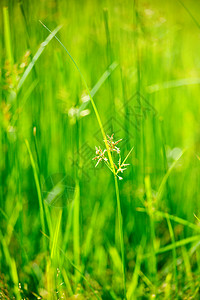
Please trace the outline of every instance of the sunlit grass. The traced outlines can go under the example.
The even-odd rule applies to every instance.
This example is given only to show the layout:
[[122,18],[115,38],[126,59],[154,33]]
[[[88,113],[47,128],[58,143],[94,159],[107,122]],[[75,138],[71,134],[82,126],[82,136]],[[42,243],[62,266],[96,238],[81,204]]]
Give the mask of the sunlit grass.
[[[35,299],[128,299],[198,299],[200,262],[199,249],[200,232],[199,221],[200,170],[199,87],[199,6],[198,1],[180,1],[161,3],[157,1],[89,1],[43,1],[1,1],[0,78],[1,82],[0,121],[0,299]],[[109,144],[113,133],[116,141],[120,141],[120,157],[114,156]],[[98,152],[98,161],[93,160],[96,146],[105,150],[106,156]],[[120,172],[127,166],[126,172]]]

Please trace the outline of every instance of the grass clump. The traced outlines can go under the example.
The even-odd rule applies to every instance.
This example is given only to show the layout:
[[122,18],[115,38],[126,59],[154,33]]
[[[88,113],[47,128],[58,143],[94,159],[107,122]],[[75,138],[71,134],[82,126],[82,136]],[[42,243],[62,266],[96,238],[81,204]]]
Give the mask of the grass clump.
[[5,299],[120,299],[199,299],[199,273],[200,269],[199,240],[200,149],[199,128],[199,71],[198,50],[199,44],[198,1],[161,2],[149,0],[145,2],[115,1],[52,1],[13,1],[0,2],[1,37],[0,44],[0,208],[0,298]]

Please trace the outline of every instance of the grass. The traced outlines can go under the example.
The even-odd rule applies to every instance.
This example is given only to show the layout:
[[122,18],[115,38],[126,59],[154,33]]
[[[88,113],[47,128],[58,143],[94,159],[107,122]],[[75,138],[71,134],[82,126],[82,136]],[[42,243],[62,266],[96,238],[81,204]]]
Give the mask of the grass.
[[[198,18],[199,4],[195,1],[177,1],[162,3],[153,0],[143,1],[74,1],[70,3],[62,0],[45,1],[4,1],[0,3],[1,16],[0,67],[1,92],[0,103],[0,214],[1,218],[0,235],[0,298],[32,299],[36,298],[47,299],[199,299],[199,268],[200,264],[199,245],[200,144],[199,135],[199,27]],[[130,165],[123,175],[123,180],[118,180],[112,155],[107,139],[113,132],[116,140],[123,139],[120,143],[122,157],[126,157],[133,147],[127,161]],[[111,171],[102,164],[94,166],[95,146],[104,145],[104,139]]]

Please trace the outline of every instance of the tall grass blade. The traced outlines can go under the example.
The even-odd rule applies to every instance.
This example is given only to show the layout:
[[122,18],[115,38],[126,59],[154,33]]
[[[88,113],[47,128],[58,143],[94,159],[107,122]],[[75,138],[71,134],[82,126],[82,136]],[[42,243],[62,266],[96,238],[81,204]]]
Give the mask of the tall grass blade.
[[139,247],[137,252],[137,256],[134,270],[133,275],[131,280],[130,285],[127,292],[127,299],[130,300],[137,299],[135,295],[135,291],[137,287],[139,275],[142,259],[143,247],[144,243],[142,243]]
[[147,176],[145,178],[145,187],[147,199],[148,207],[148,212],[150,223],[150,231],[152,247],[152,251],[151,255],[152,259],[152,275],[155,283],[157,280],[157,266],[156,251],[156,240],[155,227],[153,211],[152,193],[151,186],[150,178],[151,177]]
[[11,42],[10,25],[9,16],[8,7],[3,7],[3,11],[4,27],[5,44],[6,48],[7,56],[12,68],[14,61],[12,51]]
[[[79,218],[80,200],[80,191],[79,182],[77,181],[76,183],[74,199],[73,214],[73,244],[74,258],[74,262],[77,267],[80,267],[80,243],[79,222]],[[76,271],[76,278],[78,282],[78,275],[79,275]]]
[[58,242],[59,230],[60,230],[62,215],[62,211],[60,208],[58,215],[57,221],[54,233],[53,232],[53,237],[51,251],[51,260],[53,260],[56,254],[56,250]]
[[157,193],[157,198],[156,196],[158,203],[161,198],[163,193],[166,182],[169,176],[173,170],[177,163],[183,155],[185,153],[186,149],[184,149],[176,158],[172,164],[163,178],[160,185]]
[[27,148],[31,163],[33,171],[34,178],[36,186],[37,193],[39,202],[40,218],[41,223],[42,227],[42,231],[45,232],[45,218],[43,205],[42,198],[41,190],[40,186],[39,177],[38,177],[36,165],[32,154],[28,140],[25,140],[25,143]]
[[[174,246],[173,250],[172,251],[173,259],[174,275],[175,282],[176,288],[176,294],[178,291],[178,282],[177,265],[177,259],[176,250],[175,246]],[[168,226],[171,239],[173,246],[174,244],[175,245],[175,238],[173,229],[171,223],[171,222],[168,215],[166,213],[166,218]]]
[[[165,253],[169,251],[171,251],[175,248],[178,248],[194,242],[199,240],[200,239],[200,235],[196,235],[194,236],[180,240],[181,241],[176,241],[174,244],[170,244],[155,251],[155,253],[156,255]],[[143,255],[143,259],[149,258],[151,255],[151,253],[147,253]]]
[[57,33],[62,27],[63,26],[58,26],[51,32],[45,40],[46,41],[42,42],[38,50],[34,56],[32,60],[26,69],[21,78],[17,86],[17,92],[19,92],[28,76],[33,68],[35,64],[45,49],[46,47],[49,43],[55,36]]
[[[199,226],[188,221],[179,217],[175,216],[165,212],[160,211],[156,211],[155,209],[154,213],[155,215],[165,218],[169,218],[170,220],[175,221],[175,222],[183,225],[184,226],[186,226],[192,229],[192,230],[199,231],[200,231],[200,227]],[[147,212],[148,211],[144,208],[138,208],[137,211],[143,212]]]

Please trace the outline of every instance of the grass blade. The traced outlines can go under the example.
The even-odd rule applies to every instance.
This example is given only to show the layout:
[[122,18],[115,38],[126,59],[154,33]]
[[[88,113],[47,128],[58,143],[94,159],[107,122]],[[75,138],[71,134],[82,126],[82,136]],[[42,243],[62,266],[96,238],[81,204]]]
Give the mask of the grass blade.
[[174,275],[175,282],[176,288],[176,294],[178,291],[178,282],[177,265],[177,258],[176,253],[175,242],[175,238],[173,229],[169,218],[167,214],[166,213],[166,217],[169,230],[170,235],[172,242],[172,243],[174,246],[174,247],[172,251],[173,259]]
[[[175,216],[165,212],[159,211],[154,211],[154,214],[161,217],[166,218],[166,217],[170,219],[171,220],[188,227],[196,231],[200,231],[200,227],[199,226],[188,221],[179,217]],[[138,208],[137,211],[143,212],[147,212],[148,211],[144,208]]]
[[40,218],[42,227],[42,231],[45,232],[45,223],[44,210],[43,206],[41,190],[40,185],[39,178],[37,172],[36,165],[32,154],[28,140],[25,140],[25,145],[26,143],[27,148],[31,163],[33,171],[35,183],[36,184],[36,188],[39,202]]
[[26,69],[21,78],[17,86],[17,92],[19,92],[25,81],[28,76],[33,68],[35,64],[43,52],[46,47],[49,43],[55,36],[57,33],[62,27],[63,26],[58,26],[51,32],[45,40],[46,41],[42,42],[38,50],[34,56],[32,60]]
[[52,244],[51,253],[51,259],[53,260],[55,255],[58,241],[58,237],[61,223],[62,215],[62,210],[59,210],[57,222],[55,230],[53,236]]
[[[187,238],[181,240],[174,243],[175,244],[170,244],[155,251],[155,253],[156,255],[165,253],[169,251],[171,251],[175,248],[178,248],[194,242],[200,240],[200,235],[197,235]],[[148,253],[143,255],[143,259],[145,259],[151,256],[151,253]]]
[[173,170],[177,163],[183,155],[185,153],[186,149],[184,149],[176,158],[172,164],[163,178],[159,187],[156,198],[157,198],[157,200],[158,202],[161,198],[162,194],[164,190],[164,187],[166,183],[169,176]]
[[9,15],[8,11],[8,7],[3,7],[3,11],[4,25],[5,44],[6,47],[7,57],[11,65],[12,68],[14,62],[12,52],[11,41],[10,28]]
[[[79,183],[77,180],[75,190],[74,200],[73,213],[74,211],[73,218],[73,238],[74,256],[74,262],[77,267],[80,267],[80,245],[79,226],[79,218],[80,200],[80,190]],[[76,271],[76,279],[78,282],[78,275],[79,275]]]
[[136,299],[135,295],[135,291],[137,287],[139,275],[142,259],[143,247],[144,243],[143,243],[139,246],[138,250],[137,257],[133,274],[131,282],[129,288],[127,292],[127,299],[129,300]]
[[153,212],[152,195],[150,178],[151,177],[147,176],[145,178],[145,187],[147,199],[148,207],[148,213],[150,221],[150,231],[152,247],[152,251],[151,255],[152,259],[152,275],[154,278],[154,282],[158,281],[157,280],[157,262],[155,253],[156,245],[156,239],[155,228]]

